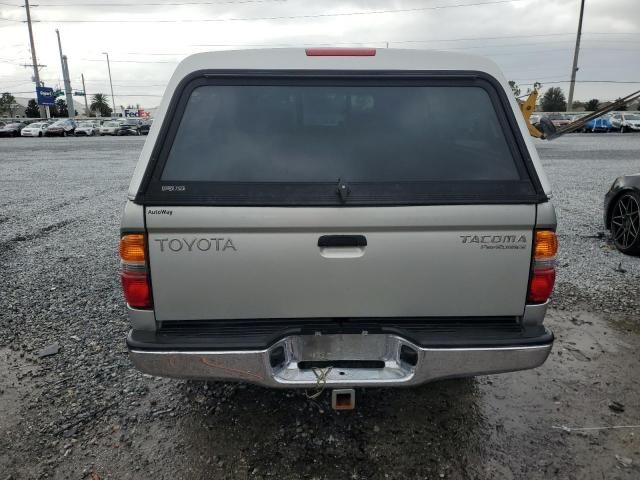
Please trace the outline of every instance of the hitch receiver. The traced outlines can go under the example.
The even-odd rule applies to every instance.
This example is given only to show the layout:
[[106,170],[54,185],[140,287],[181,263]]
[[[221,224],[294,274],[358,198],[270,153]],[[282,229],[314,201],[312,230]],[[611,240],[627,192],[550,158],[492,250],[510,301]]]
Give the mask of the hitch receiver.
[[355,407],[355,389],[333,389],[331,399],[332,408],[337,411],[344,410],[353,410]]

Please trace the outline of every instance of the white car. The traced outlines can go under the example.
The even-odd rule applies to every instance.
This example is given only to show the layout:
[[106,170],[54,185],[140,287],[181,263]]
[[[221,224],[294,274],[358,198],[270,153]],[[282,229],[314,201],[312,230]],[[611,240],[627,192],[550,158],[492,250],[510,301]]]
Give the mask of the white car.
[[100,132],[100,130],[96,123],[92,122],[80,122],[76,128],[75,132],[75,136],[93,136]]
[[21,132],[21,136],[26,137],[43,137],[47,128],[48,128],[49,124],[44,122],[39,122],[41,123],[36,123],[30,124],[23,128]]
[[120,122],[114,121],[108,121],[110,122],[106,122],[101,126],[99,131],[101,136],[106,135],[112,135],[112,136],[117,134],[117,131],[120,126]]
[[625,133],[633,131],[640,131],[640,114],[628,113],[616,113],[611,116],[610,121],[611,125],[613,129],[618,129],[621,133]]

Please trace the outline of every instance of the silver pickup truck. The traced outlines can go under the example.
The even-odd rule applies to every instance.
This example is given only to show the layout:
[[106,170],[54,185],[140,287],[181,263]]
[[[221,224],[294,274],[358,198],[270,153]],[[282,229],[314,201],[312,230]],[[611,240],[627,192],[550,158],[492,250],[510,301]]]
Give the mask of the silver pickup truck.
[[178,67],[167,88],[131,182],[121,226],[121,278],[132,328],[127,339],[131,360],[142,372],[169,377],[244,381],[271,387],[338,387],[415,385],[437,379],[530,369],[543,364],[551,349],[554,335],[542,325],[555,278],[556,220],[549,185],[510,88],[495,64],[483,58],[443,52],[383,49],[275,49],[201,53],[186,58]]

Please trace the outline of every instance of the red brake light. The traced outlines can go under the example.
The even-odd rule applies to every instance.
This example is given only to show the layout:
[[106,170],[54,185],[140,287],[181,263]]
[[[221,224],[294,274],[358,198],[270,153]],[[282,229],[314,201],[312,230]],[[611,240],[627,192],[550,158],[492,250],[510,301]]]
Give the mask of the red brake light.
[[121,274],[122,285],[125,298],[127,302],[132,308],[143,309],[148,309],[152,307],[151,293],[147,275],[123,271]]
[[555,268],[546,268],[544,269],[534,269],[530,282],[527,301],[534,303],[544,303],[550,296],[552,292],[555,280]]
[[376,56],[376,48],[307,48],[305,51],[307,56]]

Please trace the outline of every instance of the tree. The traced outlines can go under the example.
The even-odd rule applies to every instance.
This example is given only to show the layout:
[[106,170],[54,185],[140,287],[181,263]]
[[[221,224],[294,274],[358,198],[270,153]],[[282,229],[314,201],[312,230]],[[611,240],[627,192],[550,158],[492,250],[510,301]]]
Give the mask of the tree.
[[521,93],[521,89],[520,88],[516,82],[512,80],[511,79],[508,83],[511,88],[513,93],[515,97],[519,97]]
[[587,111],[596,111],[600,103],[599,99],[594,98],[586,102],[584,106],[586,112]]
[[8,92],[4,92],[0,97],[0,113],[8,112],[9,117],[13,117],[13,114],[16,107],[15,97]]
[[28,105],[25,111],[25,115],[29,118],[38,118],[40,117],[40,113],[39,108],[35,99],[31,99],[28,101]]
[[69,114],[67,104],[65,100],[61,98],[55,101],[55,116],[52,110],[50,109],[51,116],[58,117],[68,117]]
[[567,105],[565,95],[560,87],[550,87],[545,93],[543,97],[541,102],[542,110],[546,112],[557,112],[566,110]]
[[112,110],[109,106],[107,97],[105,94],[97,93],[91,99],[90,110],[93,112],[97,112],[103,117],[110,117],[112,114]]
[[[628,107],[626,104],[621,106],[616,110],[621,111],[627,111]],[[622,100],[622,98],[618,97],[620,98],[616,99],[616,102]]]

